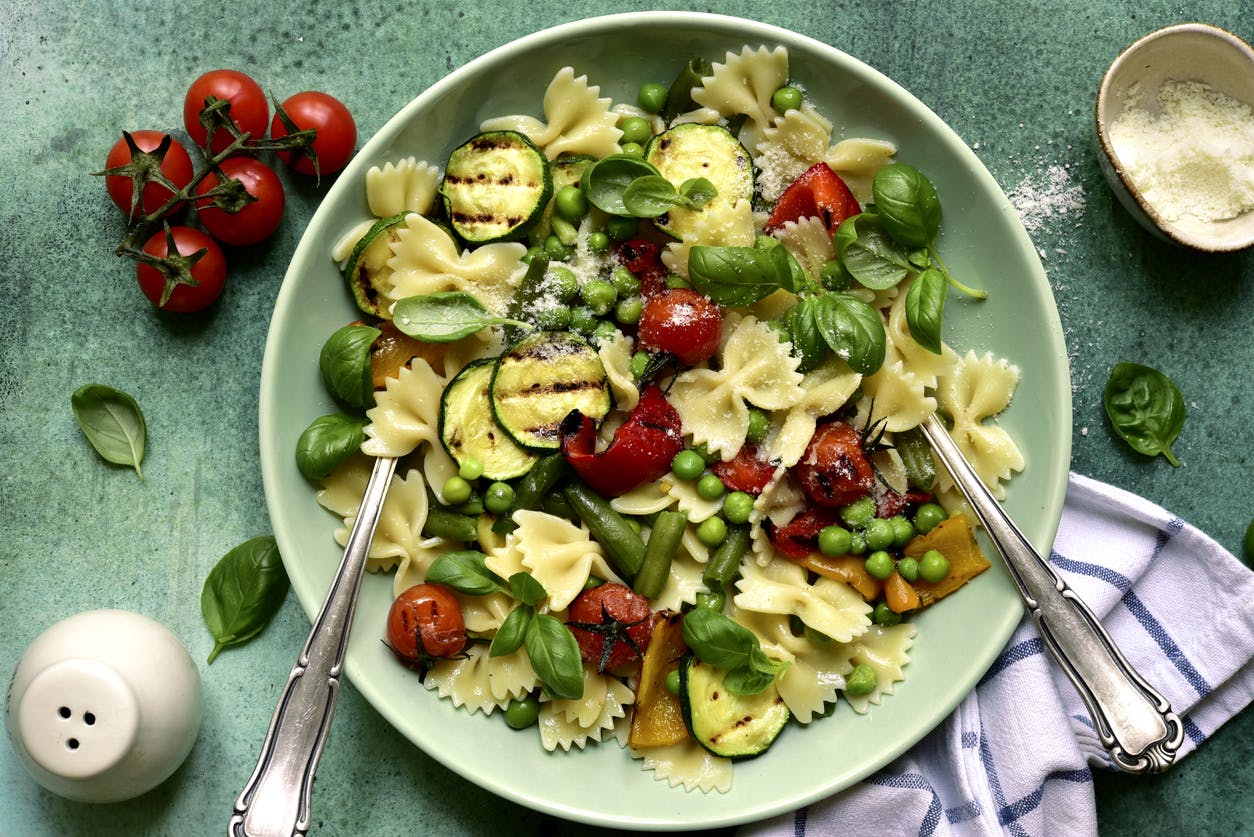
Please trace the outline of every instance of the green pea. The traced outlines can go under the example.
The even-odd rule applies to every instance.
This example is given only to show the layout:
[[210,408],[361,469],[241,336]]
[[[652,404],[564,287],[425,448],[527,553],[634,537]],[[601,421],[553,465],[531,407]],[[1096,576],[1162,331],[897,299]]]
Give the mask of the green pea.
[[866,663],[858,663],[846,678],[845,692],[853,696],[864,696],[869,694],[876,688],[878,681],[874,669]]
[[467,502],[472,496],[472,488],[469,482],[461,476],[454,476],[447,479],[442,487],[442,495],[446,504],[455,505]]
[[900,514],[889,519],[889,523],[891,527],[893,535],[892,546],[900,548],[906,545],[915,535],[915,530],[913,524],[905,517]]
[[696,531],[696,536],[701,543],[709,547],[716,547],[725,540],[728,532],[726,522],[720,517],[709,517],[698,525]]
[[893,544],[893,529],[889,521],[881,518],[873,518],[866,524],[865,533],[867,547],[872,550],[884,550]]
[[726,487],[718,476],[714,474],[705,474],[698,479],[697,486],[697,493],[703,499],[712,501],[722,497],[726,490]]
[[586,591],[600,586],[606,582],[604,580],[594,575],[589,575],[585,581],[582,589]]
[[625,266],[619,265],[611,272],[610,280],[620,297],[629,297],[638,295],[641,289],[641,280]]
[[638,219],[619,216],[612,216],[606,220],[606,232],[610,241],[620,242],[633,237],[636,233],[638,226]]
[[574,185],[567,185],[558,190],[554,197],[554,211],[562,218],[572,223],[578,223],[588,212],[588,202],[582,189]]
[[581,294],[586,305],[595,313],[602,316],[608,313],[612,308],[617,298],[617,293],[612,284],[604,280],[596,279],[588,282],[582,287]]
[[867,549],[866,539],[864,533],[860,531],[850,531],[850,543],[849,554],[857,555],[861,555],[865,553]]
[[872,617],[875,624],[886,627],[899,624],[902,618],[900,614],[896,613],[884,602],[879,602],[875,605]]
[[537,721],[540,709],[539,701],[534,695],[530,694],[523,699],[511,701],[504,711],[505,722],[513,729],[524,729],[534,725]]
[[936,583],[944,579],[948,574],[950,567],[949,561],[938,550],[930,549],[919,560],[919,575],[925,582]]
[[546,273],[542,288],[563,304],[568,304],[574,300],[579,292],[579,281],[574,272],[567,267],[560,265],[552,265]]
[[933,529],[937,525],[945,520],[948,516],[944,509],[937,503],[929,502],[920,506],[915,515],[914,525],[918,534],[925,534]]
[[699,454],[689,448],[676,454],[671,463],[671,469],[675,476],[683,480],[696,480],[703,472],[706,464]]
[[472,457],[469,457],[459,464],[458,476],[468,481],[477,479],[483,474],[484,466],[482,462]]
[[497,481],[490,484],[484,494],[483,501],[486,509],[490,512],[498,515],[507,513],[513,505],[515,498],[515,489],[506,482]]
[[598,347],[616,339],[619,334],[618,330],[613,322],[603,320],[598,323],[593,331],[592,340]]
[[722,611],[726,602],[726,594],[721,590],[714,591],[703,591],[698,593],[696,597],[696,606]]
[[803,94],[801,90],[792,86],[785,86],[776,90],[772,97],[772,106],[777,112],[784,113],[790,110],[795,110],[800,109],[803,101]]
[[621,153],[628,156],[642,159],[644,156],[644,148],[640,143],[634,142],[625,142],[621,144]]
[[869,554],[865,560],[865,567],[868,573],[881,580],[889,578],[895,570],[895,561],[889,553],[881,549],[877,549]]
[[609,237],[605,232],[599,231],[594,231],[589,234],[587,239],[588,247],[593,253],[601,253],[608,249],[610,241]]
[[860,528],[866,526],[874,517],[876,509],[873,499],[868,496],[860,499],[849,505],[843,507],[838,511],[842,520],[849,528]]
[[686,279],[678,274],[672,273],[667,275],[665,282],[667,289],[690,289],[691,285]]
[[570,326],[572,318],[572,310],[564,304],[540,309],[533,314],[536,324],[540,329],[548,331],[561,331],[566,329]]
[[824,555],[833,556],[847,555],[851,552],[853,544],[853,537],[849,531],[839,526],[831,525],[821,529],[818,538],[818,545],[820,550]]
[[678,667],[667,673],[664,683],[667,691],[678,696],[680,689],[680,673]]
[[812,645],[821,647],[832,644],[834,641],[831,637],[807,625],[803,626],[803,635]]
[[630,363],[630,370],[632,375],[636,380],[640,380],[643,376],[649,364],[651,358],[650,354],[644,351],[639,351],[633,354]]
[[650,113],[659,113],[665,105],[668,94],[668,86],[658,83],[645,83],[639,88],[637,102],[640,108]]
[[570,319],[569,328],[583,335],[590,336],[598,325],[600,320],[594,312],[586,306],[578,306],[570,310]]
[[621,142],[628,143],[642,144],[648,141],[653,134],[652,127],[649,121],[639,116],[627,116],[620,120],[618,126],[622,133]]
[[912,557],[904,557],[897,562],[897,572],[907,581],[912,582],[916,581],[919,575],[919,564],[918,560]]
[[547,255],[554,260],[561,261],[569,258],[573,253],[573,249],[561,241],[557,235],[551,234],[545,239],[544,246],[544,250]]
[[636,324],[641,318],[643,306],[643,302],[640,296],[634,296],[621,299],[614,306],[614,318],[616,322],[626,325]]
[[733,524],[742,524],[748,522],[754,506],[754,499],[750,494],[740,491],[734,491],[726,495],[723,504],[722,513],[727,522]]
[[755,445],[761,443],[765,438],[770,426],[769,414],[759,408],[750,406],[748,428],[745,442]]
[[716,452],[710,451],[706,443],[703,442],[693,446],[693,450],[699,454],[707,466],[715,463],[721,460],[721,455]]

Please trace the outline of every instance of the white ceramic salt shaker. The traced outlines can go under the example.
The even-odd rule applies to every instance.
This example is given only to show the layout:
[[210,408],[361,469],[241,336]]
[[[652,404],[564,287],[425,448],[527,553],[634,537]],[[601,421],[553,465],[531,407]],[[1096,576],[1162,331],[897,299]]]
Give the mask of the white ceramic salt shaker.
[[123,610],[98,610],[77,614],[52,625],[29,646],[14,672],[5,707],[7,729],[12,744],[24,766],[37,782],[58,795],[83,802],[111,802],[132,798],[151,790],[171,775],[189,755],[200,726],[203,708],[201,684],[196,666],[179,640],[163,625],[145,616]]

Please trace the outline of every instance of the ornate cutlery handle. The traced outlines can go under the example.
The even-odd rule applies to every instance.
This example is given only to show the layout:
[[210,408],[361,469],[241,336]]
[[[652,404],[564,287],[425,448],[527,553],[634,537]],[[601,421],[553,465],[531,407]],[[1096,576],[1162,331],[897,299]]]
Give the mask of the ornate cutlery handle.
[[921,429],[975,511],[1004,560],[1049,651],[1068,676],[1088,708],[1099,737],[1117,767],[1130,773],[1157,773],[1168,769],[1183,739],[1183,725],[1166,700],[1134,670],[1090,609],[1030,544],[975,473],[940,421],[933,415],[924,422]]
[[340,564],[325,601],[279,699],[256,768],[235,803],[235,812],[228,824],[229,837],[288,837],[306,834],[310,825],[310,796],[315,773],[330,727],[342,676],[343,663],[367,555],[396,463],[394,458],[378,458],[375,464]]

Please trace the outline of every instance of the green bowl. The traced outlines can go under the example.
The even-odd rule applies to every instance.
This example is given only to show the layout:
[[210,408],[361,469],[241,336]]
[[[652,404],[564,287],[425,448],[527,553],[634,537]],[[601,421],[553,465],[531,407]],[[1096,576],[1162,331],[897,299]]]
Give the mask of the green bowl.
[[[317,614],[341,554],[331,535],[338,521],[320,508],[294,463],[295,440],[313,418],[337,410],[320,382],[317,357],[326,336],[358,315],[328,252],[340,235],[368,214],[363,189],[368,168],[409,155],[438,165],[489,116],[540,112],[544,90],[558,69],[569,64],[617,101],[633,101],[639,83],[670,79],[691,54],[717,60],[747,44],[788,47],[793,76],[842,135],[880,137],[898,144],[898,159],[917,165],[935,184],[946,212],[940,248],[954,274],[990,292],[985,302],[970,302],[950,294],[945,340],[958,350],[990,351],[1017,364],[1024,374],[1014,402],[999,422],[1020,442],[1028,468],[1014,480],[1006,506],[1038,549],[1050,548],[1062,508],[1070,458],[1071,406],[1067,358],[1057,309],[1032,243],[996,182],[967,145],[930,110],[887,77],[832,47],[788,31],[748,20],[698,13],[628,13],[575,22],[519,39],[471,62],[434,85],[405,107],[368,142],[330,190],[297,248],[276,303],[263,364],[260,397],[260,448],[268,509],[293,587],[308,614]],[[1021,602],[999,563],[954,597],[915,618],[919,631],[905,681],[866,717],[841,704],[830,718],[787,730],[765,756],[736,764],[731,792],[706,794],[668,787],[611,740],[581,751],[547,753],[535,734],[511,731],[499,716],[469,715],[424,689],[379,641],[391,595],[391,576],[366,578],[346,662],[349,680],[398,731],[449,768],[492,792],[535,809],[573,820],[618,828],[667,829],[726,826],[784,812],[844,789],[897,757],[936,726],[976,684],[1005,643],[1022,614]]]

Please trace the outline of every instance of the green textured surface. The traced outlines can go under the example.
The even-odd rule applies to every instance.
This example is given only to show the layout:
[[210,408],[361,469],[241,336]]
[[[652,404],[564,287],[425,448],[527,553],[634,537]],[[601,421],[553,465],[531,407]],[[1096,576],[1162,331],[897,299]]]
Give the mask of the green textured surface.
[[[225,652],[210,669],[202,663],[211,646],[196,604],[204,574],[229,547],[269,530],[258,467],[256,399],[268,315],[291,252],[325,187],[290,181],[288,218],[272,242],[232,254],[233,273],[222,301],[206,316],[180,319],[154,313],[134,285],[132,269],[111,254],[123,224],[93,172],[121,129],[178,128],[183,91],[196,74],[219,65],[243,68],[279,97],[311,87],[335,93],[354,110],[364,140],[414,95],[453,68],[499,44],[549,25],[614,9],[599,4],[534,2],[521,15],[512,4],[241,3],[189,6],[158,3],[41,3],[8,0],[0,6],[0,206],[0,519],[6,538],[0,557],[0,675],[7,678],[24,648],[50,623],[81,610],[115,606],[148,614],[172,628],[200,663],[207,698],[204,725],[193,755],[171,780],[138,800],[103,807],[69,803],[37,788],[7,747],[0,747],[0,835],[221,833],[235,796],[250,771],[276,695],[309,624],[293,598],[251,647]],[[1251,3],[967,3],[888,4],[788,2],[666,5],[758,18],[834,45],[889,75],[931,107],[968,141],[1006,191],[1046,183],[1051,167],[1064,167],[1059,183],[1083,192],[1083,209],[1030,224],[1058,299],[1072,359],[1075,403],[1073,469],[1160,501],[1237,553],[1254,508],[1254,482],[1249,481],[1254,254],[1200,258],[1151,239],[1122,212],[1100,177],[1091,136],[1091,109],[1100,75],[1122,46],[1163,24],[1202,19],[1253,40]],[[315,795],[314,834],[463,833],[575,834],[587,830],[503,802],[450,773],[394,733],[350,686],[344,690]],[[1254,819],[1246,789],[1254,782],[1254,715],[1246,711],[1164,778],[1098,778],[1099,818],[1103,834],[1233,832]],[[1099,403],[1106,372],[1121,359],[1156,365],[1176,378],[1190,407],[1177,449],[1183,468],[1138,457],[1113,440]],[[94,380],[132,392],[147,414],[150,442],[142,481],[95,458],[72,421],[68,394]]]

